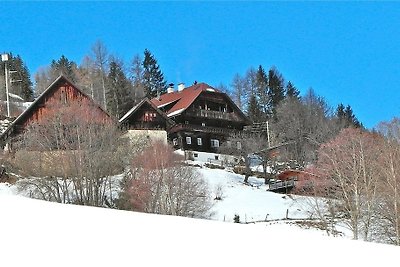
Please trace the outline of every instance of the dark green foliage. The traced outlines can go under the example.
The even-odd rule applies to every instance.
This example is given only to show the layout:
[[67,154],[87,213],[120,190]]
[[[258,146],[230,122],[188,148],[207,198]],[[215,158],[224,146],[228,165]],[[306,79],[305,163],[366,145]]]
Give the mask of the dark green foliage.
[[77,78],[75,73],[77,68],[76,62],[70,61],[63,55],[62,55],[59,60],[52,60],[50,67],[51,69],[51,75],[53,79],[50,80],[53,80],[59,76],[62,75],[69,79],[70,80],[75,83],[77,82]]
[[[9,89],[11,93],[15,94],[21,97],[26,101],[31,101],[33,97],[32,83],[30,79],[30,74],[27,68],[20,55],[14,56],[9,52],[9,59],[7,62],[8,70],[11,72],[9,77],[10,85]],[[3,83],[6,84],[2,81],[5,81],[5,77],[4,64],[0,64],[0,75],[2,82],[0,89],[4,87]],[[4,92],[1,97],[5,99],[5,89],[1,91]]]
[[299,99],[300,92],[297,89],[293,84],[289,81],[286,86],[286,97],[290,97]]
[[258,103],[257,99],[255,95],[251,95],[253,96],[250,96],[247,113],[247,115],[251,121],[256,122],[260,122],[261,118],[261,114],[260,107]]
[[340,128],[344,128],[353,127],[359,128],[363,126],[362,125],[359,121],[354,114],[352,109],[350,105],[345,106],[341,103],[342,104],[339,104],[336,110],[336,115],[335,113]]
[[274,66],[269,70],[268,74],[268,78],[269,94],[271,101],[271,110],[275,119],[276,119],[276,109],[282,100],[285,98],[284,81],[283,77]]
[[256,73],[256,84],[257,96],[259,104],[260,112],[260,116],[259,120],[262,121],[266,121],[269,117],[271,113],[271,99],[269,95],[268,78],[266,73],[262,66],[260,65]]
[[131,107],[133,100],[132,101],[131,85],[125,74],[123,70],[122,63],[117,62],[115,59],[111,59],[109,67],[109,72],[107,77],[106,92],[106,97],[107,111],[111,114],[119,118],[127,112]]
[[143,69],[143,82],[145,95],[150,98],[155,97],[159,94],[165,93],[167,88],[167,83],[164,78],[164,76],[155,58],[147,48],[144,52]]

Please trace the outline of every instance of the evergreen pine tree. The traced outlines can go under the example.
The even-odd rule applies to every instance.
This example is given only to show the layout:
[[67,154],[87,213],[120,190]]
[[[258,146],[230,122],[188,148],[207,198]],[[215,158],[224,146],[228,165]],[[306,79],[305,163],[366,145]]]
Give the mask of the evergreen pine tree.
[[167,83],[164,78],[164,76],[155,58],[147,48],[144,52],[143,67],[143,73],[144,89],[146,96],[150,98],[155,97],[159,94],[165,93],[167,88]]
[[131,106],[133,102],[132,98],[131,89],[131,85],[125,74],[123,70],[122,63],[118,62],[114,59],[110,60],[109,72],[107,78],[106,98],[107,100],[107,111],[111,114],[119,118],[125,114]]
[[261,121],[265,121],[270,117],[270,113],[271,99],[269,95],[268,88],[268,78],[266,73],[263,67],[260,65],[256,73],[256,84],[257,96],[260,110],[259,114],[260,113],[261,117],[258,119]]
[[340,130],[342,128],[354,127],[358,128],[363,126],[361,124],[354,114],[352,109],[350,105],[344,106],[341,102],[338,106],[335,113],[339,126]]
[[349,126],[350,126],[357,127],[355,128],[361,127],[361,123],[358,120],[354,114],[352,109],[350,105],[347,105],[344,111],[345,115],[345,119],[347,122]]
[[[15,94],[21,97],[26,101],[32,100],[33,94],[32,83],[30,79],[30,74],[27,68],[20,55],[15,56],[11,53],[9,53],[9,59],[7,62],[8,66],[8,70],[13,71],[8,74],[10,74],[9,78],[11,82],[9,87],[10,93]],[[4,69],[5,64],[0,64],[0,75],[2,83],[2,85],[5,84]],[[5,92],[1,97],[5,99]],[[6,86],[0,86],[0,89],[4,87]]]
[[299,98],[300,93],[297,89],[290,81],[287,83],[286,90],[286,97],[291,98],[289,97],[294,98],[300,99]]
[[274,66],[269,70],[268,77],[268,83],[269,91],[271,102],[271,110],[275,119],[276,119],[276,110],[281,101],[285,98],[284,85],[284,81],[283,77]]
[[336,117],[340,120],[344,120],[345,118],[345,106],[341,103],[337,106],[336,113]]
[[254,122],[259,122],[262,120],[261,117],[260,107],[257,100],[256,95],[251,95],[249,101],[247,113],[248,118]]
[[52,60],[50,67],[51,69],[51,73],[52,79],[50,80],[53,80],[59,76],[59,75],[63,75],[75,83],[77,82],[77,78],[75,74],[77,67],[76,63],[72,61],[70,61],[63,55],[62,55],[59,60]]

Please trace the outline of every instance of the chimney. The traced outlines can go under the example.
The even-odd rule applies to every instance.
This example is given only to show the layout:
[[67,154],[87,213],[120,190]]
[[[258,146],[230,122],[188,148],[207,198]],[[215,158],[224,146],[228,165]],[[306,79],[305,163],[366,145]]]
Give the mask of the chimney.
[[170,83],[168,88],[167,89],[167,93],[173,93],[174,91],[174,84],[172,83]]
[[178,91],[181,91],[185,88],[185,84],[183,83],[179,83],[178,86]]

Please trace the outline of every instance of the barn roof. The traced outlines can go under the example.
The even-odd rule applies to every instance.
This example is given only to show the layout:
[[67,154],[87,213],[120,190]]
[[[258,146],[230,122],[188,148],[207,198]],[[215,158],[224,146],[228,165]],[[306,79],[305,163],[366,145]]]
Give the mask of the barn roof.
[[42,92],[28,108],[18,116],[0,136],[0,140],[3,141],[12,133],[16,125],[20,125],[21,124],[28,119],[32,111],[37,108],[39,104],[43,102],[49,94],[51,94],[54,90],[58,89],[60,85],[67,83],[73,87],[82,95],[86,98],[92,101],[94,105],[104,113],[108,117],[113,120],[114,120],[102,107],[94,102],[91,97],[87,95],[82,91],[72,82],[64,76],[60,75],[59,77],[54,80],[54,82],[49,85],[46,90]]

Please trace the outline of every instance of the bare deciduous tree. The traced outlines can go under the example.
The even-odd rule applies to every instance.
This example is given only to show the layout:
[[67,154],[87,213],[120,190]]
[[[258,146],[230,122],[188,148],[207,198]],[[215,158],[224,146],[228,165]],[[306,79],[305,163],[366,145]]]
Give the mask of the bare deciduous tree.
[[95,72],[96,75],[99,79],[101,83],[102,95],[102,104],[105,109],[106,109],[107,105],[106,104],[106,75],[108,64],[108,56],[109,58],[108,52],[106,47],[102,41],[98,40],[92,47],[91,49],[93,61],[94,62]]
[[331,203],[340,206],[336,208],[342,211],[347,218],[348,226],[352,230],[354,239],[358,239],[361,232],[365,241],[369,239],[371,227],[375,218],[378,193],[378,179],[379,175],[374,163],[379,156],[380,151],[376,148],[381,139],[376,135],[357,129],[343,129],[339,135],[327,143],[321,146],[317,166],[322,177],[331,179],[332,185],[329,189],[328,197],[338,200]]
[[40,121],[29,124],[17,146],[17,150],[13,162],[14,166],[27,176],[34,176],[39,178],[29,178],[24,180],[24,184],[37,193],[36,197],[64,203],[74,203],[84,205],[103,206],[111,204],[116,184],[111,178],[112,175],[122,173],[124,168],[122,148],[127,147],[121,143],[119,130],[111,119],[107,120],[97,114],[100,110],[86,102],[82,103],[77,101],[72,103],[57,102],[48,106]]
[[174,153],[172,148],[162,142],[154,142],[150,147],[133,158],[132,165],[132,177],[127,181],[126,194],[129,198],[130,203],[133,210],[152,213],[192,217],[209,217],[212,204],[208,186],[201,176],[191,167],[182,165],[182,158],[178,155]]
[[395,117],[392,121],[381,123],[378,127],[379,132],[385,137],[385,142],[382,143],[381,156],[377,161],[377,165],[380,175],[380,199],[378,207],[379,214],[382,221],[380,226],[380,233],[391,243],[398,245],[400,245],[400,119]]
[[[248,183],[248,179],[251,174],[251,168],[250,170],[251,160],[251,156],[256,152],[261,150],[262,148],[267,146],[267,142],[263,139],[259,133],[243,132],[238,132],[231,135],[226,142],[223,143],[219,150],[221,153],[235,155],[244,160],[245,170],[245,174],[244,183]],[[265,145],[264,147],[263,142]]]

